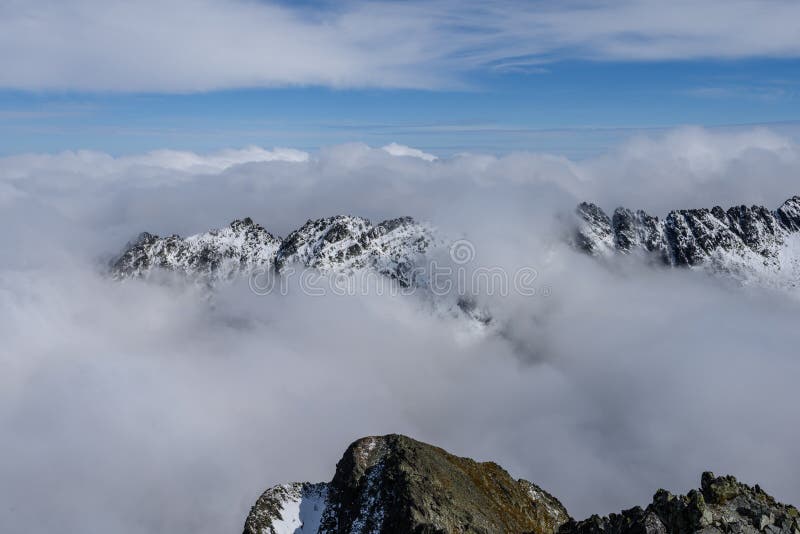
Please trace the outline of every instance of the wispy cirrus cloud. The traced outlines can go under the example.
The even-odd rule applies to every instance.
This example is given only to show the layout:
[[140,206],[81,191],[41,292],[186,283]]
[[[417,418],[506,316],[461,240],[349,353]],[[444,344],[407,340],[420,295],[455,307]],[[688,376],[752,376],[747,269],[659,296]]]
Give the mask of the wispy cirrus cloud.
[[455,2],[451,0],[428,2],[347,2],[317,6],[240,0],[176,0],[167,4],[150,0],[137,2],[78,0],[67,3],[50,0],[9,0],[0,7],[0,87],[29,90],[60,90],[186,92],[231,88],[312,85],[340,87],[442,88],[464,86],[467,73],[486,70],[542,72],[542,64],[565,59],[632,61],[684,60],[705,58],[800,57],[800,42],[795,22],[800,16],[800,4],[786,0],[678,0],[668,3],[643,0],[576,2]]
[[762,82],[751,84],[727,84],[709,85],[691,88],[681,93],[685,95],[698,98],[721,99],[737,99],[769,101],[794,99],[798,97],[797,84],[778,81],[773,82]]

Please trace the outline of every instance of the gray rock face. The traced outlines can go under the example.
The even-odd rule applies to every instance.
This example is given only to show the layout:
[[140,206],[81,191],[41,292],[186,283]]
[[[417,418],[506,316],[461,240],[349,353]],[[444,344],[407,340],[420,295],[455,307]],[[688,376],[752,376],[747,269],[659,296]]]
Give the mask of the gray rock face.
[[637,507],[604,517],[594,516],[579,522],[572,520],[561,527],[559,534],[678,534],[701,533],[709,534],[740,533],[798,534],[798,510],[794,507],[778,503],[758,486],[752,487],[740,483],[732,476],[716,477],[713,473],[707,472],[702,474],[700,490],[692,490],[686,495],[674,495],[662,489],[654,495],[652,503],[644,509]]
[[[400,435],[362,438],[350,445],[337,466],[333,480],[327,485],[326,504],[318,525],[306,522],[301,532],[349,534],[362,533],[388,534],[393,533],[518,533],[554,534],[560,525],[568,521],[568,514],[559,501],[531,482],[514,479],[496,463],[481,463],[452,455],[441,449]],[[276,496],[285,485],[267,491],[252,509],[245,526],[245,534],[278,534],[275,524],[263,520],[276,517]],[[297,507],[291,497],[281,502],[289,502],[278,512],[283,522],[290,521]]]
[[141,234],[112,264],[111,271],[114,278],[147,278],[161,271],[173,273],[210,285],[250,273],[259,268],[267,268],[282,272],[296,265],[328,272],[346,272],[361,269],[371,269],[397,280],[405,286],[416,283],[414,267],[417,256],[425,252],[433,241],[432,230],[408,217],[389,220],[374,225],[364,218],[349,216],[336,216],[307,222],[284,239],[277,238],[249,218],[234,221],[227,227],[183,238],[178,236],[160,237],[147,233]]
[[637,249],[642,249],[648,252],[658,252],[662,254],[666,253],[664,246],[665,241],[664,230],[657,217],[651,216],[641,210],[634,212],[624,208],[616,208],[611,221],[611,227],[614,238],[614,245],[619,251],[628,252]]
[[640,210],[635,212],[619,207],[610,219],[598,206],[588,203],[581,203],[576,210],[578,221],[574,244],[591,255],[606,257],[616,254],[643,254],[669,266],[700,268],[732,276],[746,283],[752,282],[773,286],[797,287],[800,282],[800,196],[794,196],[773,212],[761,206],[738,206],[724,210],[720,207],[671,211],[663,221]]
[[576,212],[580,219],[580,225],[576,235],[576,242],[579,247],[589,253],[601,255],[607,253],[614,248],[615,238],[611,225],[611,220],[602,209],[594,204],[585,202],[578,205]]

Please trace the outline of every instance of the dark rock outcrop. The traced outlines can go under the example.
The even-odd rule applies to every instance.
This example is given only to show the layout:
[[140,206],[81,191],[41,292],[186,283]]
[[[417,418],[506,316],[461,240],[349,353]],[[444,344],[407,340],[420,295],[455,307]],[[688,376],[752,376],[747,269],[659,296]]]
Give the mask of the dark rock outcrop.
[[652,503],[644,509],[637,507],[604,517],[594,516],[579,522],[572,520],[561,527],[559,534],[679,534],[702,533],[706,534],[739,533],[798,534],[798,510],[794,507],[778,503],[758,486],[751,487],[741,483],[731,476],[717,477],[712,473],[708,472],[702,474],[700,490],[692,490],[686,495],[674,495],[662,489],[655,493]]
[[[326,504],[318,525],[305,521],[303,531],[336,534],[367,533],[385,534],[396,533],[514,533],[553,534],[568,518],[568,514],[558,500],[531,482],[514,479],[496,463],[482,463],[452,455],[441,449],[400,435],[362,438],[350,445],[337,466],[334,478],[327,486]],[[271,526],[259,518],[275,517],[276,504],[274,487],[262,496],[253,508],[245,526],[245,534],[272,534]],[[281,520],[285,522],[298,506],[291,504],[285,507],[287,514]]]

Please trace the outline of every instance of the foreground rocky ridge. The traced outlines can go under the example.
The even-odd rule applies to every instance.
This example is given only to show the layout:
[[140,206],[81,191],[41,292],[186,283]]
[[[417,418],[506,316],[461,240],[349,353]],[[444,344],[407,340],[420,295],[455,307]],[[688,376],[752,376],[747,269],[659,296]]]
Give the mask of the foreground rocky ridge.
[[370,269],[394,279],[407,286],[417,283],[414,267],[417,256],[424,253],[433,243],[432,230],[408,217],[387,220],[375,225],[365,218],[350,216],[337,216],[309,221],[283,239],[275,236],[249,218],[233,221],[228,227],[182,238],[176,235],[161,237],[144,232],[111,264],[111,273],[116,279],[133,278],[147,278],[159,272],[176,273],[184,277],[212,286],[219,282],[249,275],[257,269],[273,269],[277,272],[285,272],[293,266],[308,267],[325,272],[348,272],[359,269]]
[[[292,493],[279,486],[267,490],[253,507],[244,527],[245,534],[282,534],[286,532],[351,533],[478,533],[511,532],[543,534],[553,532],[570,517],[559,501],[531,482],[514,479],[496,463],[481,463],[452,455],[442,449],[399,435],[362,438],[350,445],[337,465],[333,481],[324,485],[326,497],[322,515],[297,513],[314,508],[308,502],[318,502],[319,485],[288,485]],[[292,530],[283,529],[286,524],[296,525]]]
[[617,208],[611,217],[595,204],[582,203],[577,207],[578,225],[574,241],[579,248],[595,256],[606,257],[616,254],[644,254],[663,264],[672,266],[702,268],[712,272],[729,275],[743,282],[794,288],[800,286],[800,196],[793,196],[775,211],[759,206],[738,206],[724,210],[718,206],[711,209],[693,209],[672,211],[662,220],[641,210],[634,212],[625,208]]
[[743,533],[800,534],[797,508],[778,503],[760,488],[739,483],[732,477],[716,477],[711,473],[703,473],[700,490],[692,490],[685,496],[676,496],[664,490],[656,492],[652,503],[644,509],[637,507],[604,517],[594,516],[582,521],[574,521],[557,499],[531,482],[514,479],[496,463],[482,463],[452,455],[442,449],[399,435],[362,438],[351,444],[338,464],[332,482],[318,484],[300,483],[279,485],[267,490],[253,506],[244,526],[244,534],[279,534],[292,533],[353,534],[428,533],[627,534]]
[[706,472],[701,476],[701,490],[692,490],[686,495],[674,495],[663,489],[657,491],[651,504],[644,509],[638,506],[606,517],[593,516],[581,522],[570,521],[560,528],[559,534],[671,534],[702,532],[707,534],[724,533],[743,533],[800,534],[798,510],[794,507],[778,503],[757,485],[753,487],[740,483],[732,476],[717,477],[712,473]]

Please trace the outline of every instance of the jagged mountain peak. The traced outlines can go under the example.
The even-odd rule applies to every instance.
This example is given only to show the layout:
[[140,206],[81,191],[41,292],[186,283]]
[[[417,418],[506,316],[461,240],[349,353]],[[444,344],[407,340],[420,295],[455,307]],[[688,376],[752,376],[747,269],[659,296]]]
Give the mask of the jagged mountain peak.
[[388,265],[393,262],[407,262],[415,254],[423,253],[431,243],[432,237],[430,229],[417,223],[410,217],[403,217],[384,221],[374,226],[367,218],[346,215],[331,217],[307,221],[303,226],[289,234],[283,242],[276,255],[276,266],[280,269],[293,263],[324,270],[375,267],[386,274],[397,272],[397,265]]
[[368,219],[347,215],[338,216],[309,220],[299,228],[290,233],[282,243],[277,253],[276,262],[279,269],[291,263],[317,267],[328,267],[334,263],[340,264],[361,254],[364,233],[372,226]]
[[157,271],[164,270],[198,278],[208,283],[231,278],[259,266],[271,264],[281,240],[247,217],[232,221],[228,226],[183,238],[177,235],[162,237],[146,232],[141,233],[111,265],[112,275],[117,278],[146,277]]
[[800,281],[800,196],[793,196],[774,211],[761,206],[734,206],[726,210],[721,207],[673,210],[662,220],[641,210],[634,211],[618,207],[610,218],[598,205],[585,202],[578,205],[576,211],[578,222],[574,241],[579,248],[595,256],[606,257],[616,254],[646,254],[669,266],[701,268],[718,273],[723,273],[746,283],[752,282],[771,286],[796,287]]
[[416,222],[410,217],[390,219],[374,225],[366,218],[349,215],[338,215],[308,221],[284,239],[275,236],[248,217],[234,220],[228,226],[183,238],[177,235],[162,237],[144,232],[112,263],[111,272],[116,278],[147,277],[158,271],[174,272],[210,285],[222,280],[228,280],[240,275],[246,275],[258,268],[274,269],[281,272],[293,265],[326,271],[347,272],[359,269],[371,269],[398,280],[405,285],[414,284],[413,269],[417,256],[423,254],[433,244],[433,232],[430,227]]
[[791,231],[795,232],[800,231],[800,196],[794,196],[787,200],[777,211],[778,217],[784,227]]

